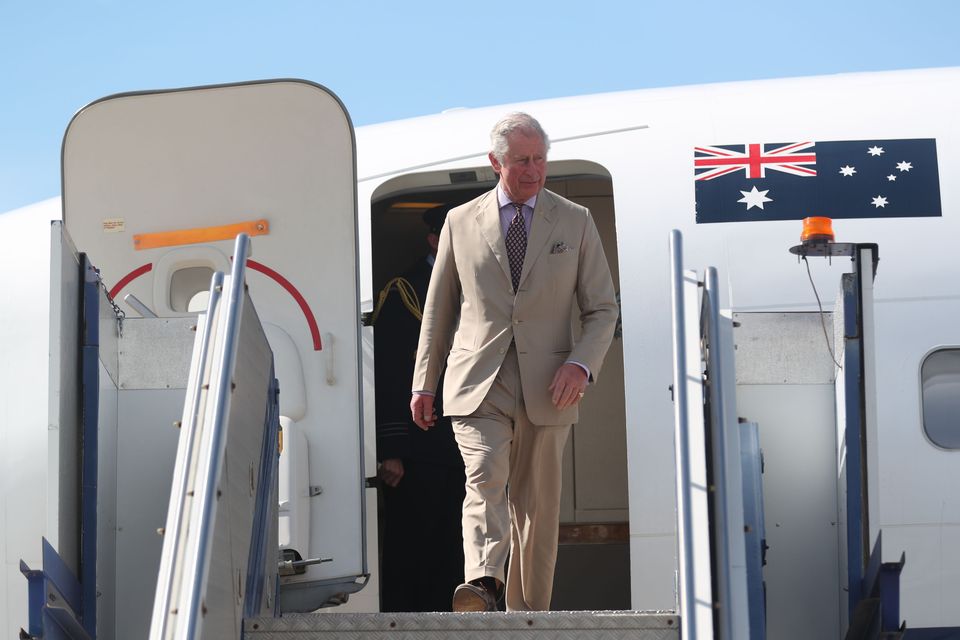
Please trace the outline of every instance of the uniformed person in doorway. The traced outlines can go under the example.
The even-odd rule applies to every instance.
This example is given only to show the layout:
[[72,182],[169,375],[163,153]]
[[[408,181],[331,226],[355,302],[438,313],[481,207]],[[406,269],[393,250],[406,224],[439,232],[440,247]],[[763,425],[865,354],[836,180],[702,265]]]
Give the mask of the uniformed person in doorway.
[[461,513],[465,492],[464,464],[453,435],[449,418],[441,418],[433,429],[424,432],[414,424],[408,408],[410,387],[420,327],[420,309],[425,299],[442,227],[449,207],[441,206],[425,211],[427,254],[419,259],[398,279],[392,281],[374,322],[377,452],[384,507],[382,535],[381,591],[383,611],[449,611],[451,607],[450,593],[463,579],[463,553],[461,529]]

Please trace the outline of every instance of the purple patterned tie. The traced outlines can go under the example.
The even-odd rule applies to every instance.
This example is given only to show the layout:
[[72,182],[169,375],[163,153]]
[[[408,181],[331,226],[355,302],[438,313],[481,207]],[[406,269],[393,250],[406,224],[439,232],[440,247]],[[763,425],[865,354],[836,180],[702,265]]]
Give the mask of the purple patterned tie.
[[523,205],[519,203],[511,203],[516,210],[516,214],[509,225],[505,240],[508,256],[514,293],[517,292],[527,245],[527,237],[522,210]]

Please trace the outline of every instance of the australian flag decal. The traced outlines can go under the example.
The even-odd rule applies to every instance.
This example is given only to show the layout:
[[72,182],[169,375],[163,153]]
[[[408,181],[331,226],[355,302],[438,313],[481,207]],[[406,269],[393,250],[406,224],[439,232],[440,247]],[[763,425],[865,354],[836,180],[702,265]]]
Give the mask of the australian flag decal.
[[837,218],[864,218],[942,216],[935,139],[900,139],[894,140],[839,141],[706,146],[694,148],[696,222],[703,223],[801,219],[811,216]]

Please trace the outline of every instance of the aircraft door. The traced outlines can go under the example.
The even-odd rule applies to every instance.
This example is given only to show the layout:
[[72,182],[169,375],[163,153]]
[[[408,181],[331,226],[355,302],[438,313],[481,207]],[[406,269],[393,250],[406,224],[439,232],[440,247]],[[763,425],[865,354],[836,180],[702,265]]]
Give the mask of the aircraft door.
[[[322,86],[303,81],[282,80],[111,96],[93,103],[76,114],[65,135],[62,156],[64,223],[72,238],[101,269],[105,284],[128,315],[136,309],[121,302],[129,293],[160,318],[188,316],[203,310],[212,272],[228,270],[235,236],[242,231],[254,237],[246,283],[276,354],[282,418],[292,435],[282,456],[295,456],[286,485],[295,532],[280,542],[305,560],[321,560],[284,579],[280,604],[283,610],[311,610],[361,588],[367,574],[362,450],[355,144],[352,124],[340,100]],[[166,500],[127,500],[138,509],[117,518],[156,522],[150,530],[163,526]],[[137,464],[124,463],[123,468],[145,469],[156,463],[157,452],[130,447],[117,454],[137,457]],[[160,540],[156,535],[124,545],[159,562]],[[120,424],[120,439],[136,443],[139,424]],[[116,580],[146,581],[146,575],[124,577],[121,571]],[[118,476],[118,492],[131,485]],[[131,535],[122,527],[117,536]]]

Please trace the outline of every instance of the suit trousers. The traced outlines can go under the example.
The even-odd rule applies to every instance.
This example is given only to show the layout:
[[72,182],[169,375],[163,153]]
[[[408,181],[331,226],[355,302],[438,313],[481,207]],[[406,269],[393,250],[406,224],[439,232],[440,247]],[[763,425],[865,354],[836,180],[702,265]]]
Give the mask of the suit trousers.
[[[465,463],[466,489],[462,519],[466,581],[492,576],[506,583],[506,606],[508,611],[548,610],[551,600],[558,545],[562,454],[572,425],[546,426],[532,424],[527,416],[522,397],[519,368],[515,346],[511,345],[492,387],[476,411],[469,416],[452,416],[454,433]],[[509,570],[504,581],[508,550],[510,555]]]

